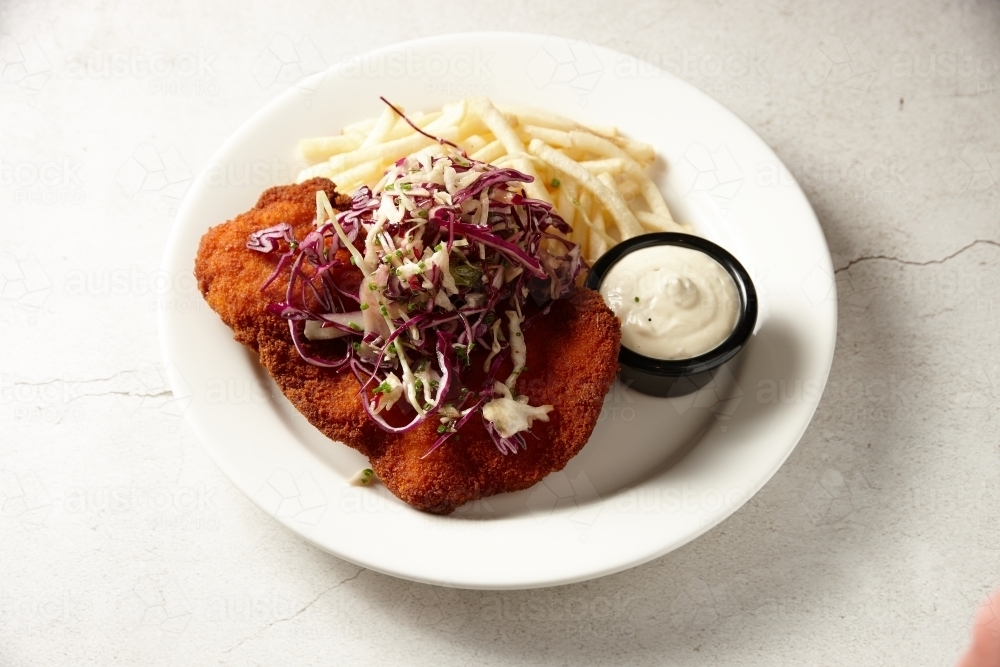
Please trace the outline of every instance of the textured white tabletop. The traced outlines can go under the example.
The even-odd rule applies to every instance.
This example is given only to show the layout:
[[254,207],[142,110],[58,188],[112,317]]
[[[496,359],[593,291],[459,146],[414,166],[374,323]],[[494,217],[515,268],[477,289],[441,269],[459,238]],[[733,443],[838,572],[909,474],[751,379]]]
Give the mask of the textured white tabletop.
[[[949,665],[965,642],[975,605],[1000,582],[1000,456],[997,432],[1000,404],[1000,5],[990,2],[795,3],[781,0],[618,3],[530,3],[224,2],[131,3],[7,0],[0,9],[0,666],[125,665],[535,664]],[[592,41],[635,55],[702,87],[739,115],[772,146],[811,199],[833,252],[840,314],[837,350],[829,383],[815,418],[792,456],[760,493],[724,523],[687,546],[642,567],[587,583],[521,593],[460,591],[413,584],[359,568],[310,546],[259,511],[222,476],[178,415],[182,409],[165,384],[156,324],[158,311],[192,305],[162,300],[166,277],[157,271],[173,216],[189,183],[225,139],[252,113],[301,77],[354,54],[417,36],[482,29],[527,30]],[[803,387],[785,387],[777,400],[794,400]],[[746,177],[783,179],[787,173],[760,173]]]

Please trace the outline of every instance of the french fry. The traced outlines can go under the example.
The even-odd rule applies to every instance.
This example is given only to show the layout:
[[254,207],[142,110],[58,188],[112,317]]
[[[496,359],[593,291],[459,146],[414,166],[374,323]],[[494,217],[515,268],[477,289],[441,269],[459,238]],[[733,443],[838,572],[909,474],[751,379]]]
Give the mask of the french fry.
[[613,126],[603,126],[591,125],[586,128],[593,133],[609,139],[614,139],[620,136],[617,127]]
[[579,164],[537,139],[533,139],[529,146],[529,151],[555,168],[578,181],[580,185],[592,193],[606,208],[617,226],[624,240],[642,234],[643,230],[637,219],[619,194],[602,183]]
[[586,151],[583,150],[576,147],[568,147],[570,148],[561,149],[561,152],[569,158],[575,161],[580,162],[589,160],[594,157]]
[[618,191],[627,203],[632,201],[640,192],[639,187],[635,182],[630,179],[625,179],[618,182]]
[[367,119],[345,126],[342,131],[344,133],[358,133],[366,135],[373,129],[377,121],[377,117]]
[[548,195],[541,183],[535,170],[530,161],[519,157],[526,153],[524,145],[504,116],[493,105],[486,97],[473,98],[470,104],[471,111],[478,116],[500,142],[508,154],[515,158],[515,163],[523,173],[534,177],[533,181],[525,185],[525,190],[529,197],[540,199],[548,202]]
[[[568,238],[578,245],[583,256],[593,261],[621,240],[652,231],[689,231],[691,227],[675,222],[661,194],[646,172],[646,167],[656,158],[652,146],[622,135],[615,126],[589,126],[552,112],[525,106],[495,104],[483,97],[453,102],[434,112],[408,114],[411,123],[434,139],[420,133],[389,107],[379,116],[346,126],[339,136],[302,139],[299,150],[313,164],[298,175],[298,183],[318,175],[332,180],[341,191],[349,191],[363,184],[375,187],[387,168],[399,158],[419,151],[434,155],[446,154],[448,148],[433,141],[436,137],[459,145],[471,159],[518,170],[534,178],[524,186],[528,196],[550,202],[571,228]],[[547,244],[559,243],[551,238]]]
[[597,175],[597,180],[599,181],[607,187],[612,190],[616,190],[617,188],[614,178],[607,172],[603,172]]
[[505,115],[514,117],[522,124],[539,126],[558,130],[567,131],[579,128],[579,124],[572,120],[558,114],[537,108],[514,105],[499,104],[495,107]]
[[506,154],[503,146],[499,140],[495,140],[469,156],[473,159],[490,163],[494,162]]
[[521,125],[533,126],[566,132],[573,130],[585,130],[616,141],[620,140],[624,143],[636,144],[634,147],[640,155],[646,155],[646,149],[652,149],[648,145],[637,142],[633,142],[619,134],[618,128],[614,126],[584,125],[559,114],[536,108],[523,106],[496,104],[495,106],[506,116],[517,119]]
[[653,162],[655,158],[655,150],[651,145],[636,141],[628,138],[621,135],[617,135],[609,139],[619,146],[627,153],[645,166]]
[[600,229],[595,221],[591,220],[589,215],[585,209],[583,209],[582,202],[578,202],[577,207],[578,220],[582,221],[584,225],[578,225],[583,228],[585,224],[588,231],[588,237],[590,233],[598,235],[609,247],[615,245],[618,241],[605,232],[604,230]]
[[577,189],[575,183],[567,180],[565,183],[561,182],[559,187],[555,205],[557,211],[560,215],[571,227],[575,229],[576,205],[574,202],[578,195]]
[[[610,237],[606,234],[607,227],[603,211],[597,206],[592,216],[592,228],[590,233],[591,243],[590,247],[593,254],[594,260],[609,249],[609,242],[605,240]],[[599,175],[597,179],[609,187],[615,188],[615,179],[609,173],[605,172]],[[611,238],[610,245],[614,245],[618,242]],[[599,241],[595,245],[595,240]]]
[[[337,173],[371,160],[395,161],[400,156],[409,155],[435,142],[422,134],[415,133],[411,135],[380,144],[357,149],[351,152],[333,156],[328,162],[331,173]],[[442,116],[430,123],[423,129],[429,134],[450,140],[454,138],[455,129],[465,112],[464,103],[447,110]]]
[[563,148],[568,148],[572,146],[572,140],[569,133],[562,131],[544,127],[531,125],[522,125],[520,129],[526,134],[529,138],[537,138],[554,147]]
[[380,160],[374,160],[356,166],[339,173],[326,176],[336,184],[339,189],[349,191],[371,180],[377,180],[381,175],[385,167],[385,163]]
[[508,153],[525,153],[524,146],[507,120],[492,104],[487,98],[479,97],[472,100],[469,105],[472,112],[478,116],[494,135],[504,146]]
[[636,217],[646,230],[650,232],[684,232],[688,230],[684,226],[677,223],[671,218],[667,218],[650,212],[640,211],[635,213]]
[[358,149],[361,143],[356,134],[343,134],[345,135],[304,139],[299,142],[299,150],[308,161],[315,163],[328,159],[333,155]]
[[594,261],[602,255],[609,249],[608,244],[601,233],[605,227],[603,212],[599,210],[595,213],[592,222],[592,227],[588,230],[589,236],[588,238],[590,251],[587,257],[590,261]]
[[657,215],[672,220],[672,217],[662,195],[646,174],[642,166],[623,149],[606,139],[595,135],[572,130],[569,134],[574,146],[595,152],[600,155],[619,160],[623,166],[623,170],[628,171],[638,184],[641,192],[651,211]]
[[[411,136],[416,133],[414,129],[401,118],[397,118],[395,125],[387,136],[386,141],[402,138],[407,136]],[[410,120],[421,129],[425,129],[428,125],[442,116],[442,112],[435,112],[424,114]]]
[[462,122],[458,129],[458,136],[463,137],[474,135],[488,135],[492,133],[489,127],[474,113],[467,113],[464,117]]
[[474,134],[458,141],[465,150],[470,155],[483,148],[489,143],[480,134]]
[[392,108],[386,107],[371,131],[362,143],[360,148],[365,148],[382,143],[396,124],[398,116]]
[[579,194],[579,196],[576,207],[585,224],[576,226],[571,237],[572,241],[581,247],[581,251],[586,257],[586,249],[589,231],[592,226],[591,217],[593,206],[593,197],[589,191],[585,190]]
[[632,167],[628,170],[634,177],[639,187],[641,194],[654,214],[669,220],[673,221],[672,216],[659,190],[646,175],[644,171],[637,167]]
[[328,160],[327,164],[331,173],[337,173],[366,162],[374,160],[388,160],[394,156],[411,154],[432,143],[431,139],[419,134],[408,136],[381,144],[358,149],[354,151],[333,156]]
[[615,174],[619,174],[627,170],[625,162],[618,158],[605,158],[601,159],[580,161],[580,164],[592,174],[597,175],[604,172]]
[[296,183],[301,183],[316,177],[327,177],[330,172],[327,162],[321,162],[321,163],[314,165],[302,170],[298,175],[296,179]]

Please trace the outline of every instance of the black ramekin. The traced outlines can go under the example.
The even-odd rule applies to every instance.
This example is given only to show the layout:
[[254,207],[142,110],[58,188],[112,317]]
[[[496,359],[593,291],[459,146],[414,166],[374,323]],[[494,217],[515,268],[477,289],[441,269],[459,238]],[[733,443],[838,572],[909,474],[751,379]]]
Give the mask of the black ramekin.
[[693,392],[707,385],[719,367],[731,359],[741,350],[754,330],[758,313],[757,295],[749,274],[734,256],[719,246],[700,237],[682,233],[662,232],[641,235],[619,243],[599,258],[590,270],[584,286],[598,291],[608,271],[634,251],[652,246],[663,245],[681,246],[703,252],[723,266],[733,279],[740,297],[741,313],[734,329],[724,342],[707,353],[689,359],[675,360],[661,360],[642,355],[622,345],[619,356],[621,368],[620,378],[639,392],[656,396],[678,396]]

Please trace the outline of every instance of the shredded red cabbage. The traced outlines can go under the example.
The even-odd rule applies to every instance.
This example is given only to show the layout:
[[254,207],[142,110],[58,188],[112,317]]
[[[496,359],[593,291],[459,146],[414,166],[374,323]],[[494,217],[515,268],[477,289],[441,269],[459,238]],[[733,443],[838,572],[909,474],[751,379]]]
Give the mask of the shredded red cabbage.
[[[304,361],[322,367],[351,370],[361,384],[365,411],[381,428],[394,433],[407,431],[432,418],[440,435],[427,454],[434,451],[496,396],[494,386],[503,362],[514,359],[514,372],[505,380],[512,389],[524,364],[523,342],[509,340],[549,308],[552,300],[570,293],[584,264],[578,247],[561,236],[571,230],[549,203],[525,197],[522,185],[532,180],[529,175],[472,160],[465,154],[442,144],[437,154],[427,151],[397,161],[373,190],[363,186],[352,195],[350,207],[331,218],[324,192],[319,192],[317,227],[300,241],[294,238],[291,226],[284,223],[252,233],[246,247],[267,254],[281,253],[276,268],[261,290],[287,272],[288,281],[284,300],[269,305],[267,311],[288,321],[293,343]],[[505,437],[484,417],[486,428],[502,453],[511,453],[527,446],[521,432]],[[490,352],[483,382],[469,387],[471,353],[478,346]],[[526,320],[524,312],[529,295],[542,312]]]

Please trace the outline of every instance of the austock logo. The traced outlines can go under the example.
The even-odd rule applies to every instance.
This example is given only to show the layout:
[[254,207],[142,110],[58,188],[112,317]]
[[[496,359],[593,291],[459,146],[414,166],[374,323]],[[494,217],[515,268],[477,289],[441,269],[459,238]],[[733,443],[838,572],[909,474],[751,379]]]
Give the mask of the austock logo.
[[258,404],[269,403],[272,399],[273,386],[252,379],[216,378],[208,381],[205,393],[205,401],[210,404]]
[[598,417],[598,423],[609,421],[614,422],[632,422],[637,416],[637,405],[631,385],[633,380],[623,381],[616,379],[613,384],[605,399]]
[[304,471],[297,475],[285,469],[275,469],[253,497],[253,501],[266,512],[277,519],[291,525],[304,532],[310,532],[319,524],[326,512],[329,504],[320,486],[308,471]]
[[13,470],[0,468],[0,525],[12,521],[18,523],[23,529],[34,530],[42,527],[53,506],[52,500],[38,476],[32,472],[17,472]]
[[139,609],[139,619],[136,629],[157,631],[168,637],[175,637],[184,632],[193,616],[192,608],[181,589],[173,579],[165,575],[151,575],[140,578],[132,589],[133,597],[131,602],[136,603]]
[[277,33],[261,51],[251,64],[251,74],[261,88],[267,90],[278,84],[297,85],[305,92],[314,92],[304,86],[302,80],[311,75],[326,69],[325,60],[313,42],[308,38],[297,39]]
[[951,193],[957,195],[963,194],[967,192],[975,194],[982,193],[987,193],[994,197],[998,194],[997,182],[1000,177],[1000,154],[994,153],[989,154],[979,145],[970,144],[964,146],[957,157],[945,170],[943,177],[945,183]]
[[845,473],[833,467],[826,469],[809,489],[801,505],[811,523],[816,526],[830,526],[835,528],[856,527],[864,528],[863,511],[873,504],[873,490],[863,472],[855,467]]
[[1000,397],[1000,364],[995,363],[991,366],[986,363],[979,363],[968,369],[958,372],[959,391],[954,394],[952,403],[962,408],[975,409],[982,409],[995,405]]
[[156,410],[163,414],[178,417],[183,415],[190,403],[193,395],[190,388],[178,373],[178,385],[172,389],[165,378],[167,368],[144,360],[133,370],[122,372],[121,379],[124,388],[114,393],[122,409],[130,416],[141,410]]
[[834,294],[835,279],[827,270],[824,266],[817,263],[803,281],[802,285],[802,289],[808,300],[814,307],[823,304]]
[[383,514],[409,514],[409,519],[417,523],[417,530],[430,535],[441,534],[479,534],[493,530],[497,512],[488,499],[481,499],[466,503],[456,509],[454,513],[445,517],[415,511],[389,491],[382,483],[366,486],[356,486],[346,483],[341,490],[337,505],[339,512],[354,514],[361,513],[368,515]]
[[963,591],[962,596],[965,601],[965,608],[969,610],[967,625],[977,629],[986,628],[989,635],[996,642],[1000,641],[1000,596],[995,593],[995,586],[978,586],[968,593]]
[[861,311],[867,310],[873,301],[878,291],[876,287],[864,287],[860,278],[852,277],[849,271],[838,271],[836,277],[836,290],[839,302],[854,310]]
[[348,56],[344,61],[343,75],[350,77],[425,78],[436,80],[449,80],[490,79],[495,75],[490,65],[493,54],[480,49],[435,52],[420,54],[413,48],[402,51]]
[[66,273],[63,282],[63,291],[68,296],[122,296],[126,295],[162,297],[174,291],[184,294],[193,294],[198,292],[194,276],[188,271],[173,275],[162,269],[148,270],[136,264],[126,268],[92,270],[72,269]]
[[832,35],[825,36],[801,66],[802,73],[809,84],[816,89],[829,85],[838,85],[860,91],[867,91],[874,81],[878,73],[878,68],[873,57],[861,39],[856,37],[848,42]]
[[762,161],[756,167],[753,179],[759,187],[795,187],[797,182],[806,191],[824,191],[842,200],[866,204],[871,203],[888,203],[905,204],[912,201],[914,188],[907,174],[911,162],[898,158],[891,157],[866,160],[836,161],[823,159],[812,161],[790,168],[778,161]]
[[49,637],[48,633],[52,627],[80,622],[80,601],[75,599],[70,590],[55,591],[35,588],[30,596],[11,596],[0,588],[0,627],[6,636],[16,635],[23,638],[30,636]]
[[216,96],[220,91],[218,76],[213,66],[218,54],[208,52],[203,48],[196,51],[172,54],[164,53],[143,53],[138,47],[130,50],[112,53],[95,51],[75,54],[67,59],[63,68],[63,75],[70,79],[125,79],[148,80],[148,91],[154,94],[181,96]]
[[20,43],[12,37],[5,35],[0,35],[0,82],[14,85],[31,92],[39,92],[53,75],[53,68],[37,40],[31,39]]
[[453,589],[414,583],[406,588],[400,607],[415,619],[418,626],[422,629],[451,634],[461,629],[469,619],[469,609],[463,600],[461,592]]
[[[744,392],[727,364],[720,367],[708,382],[698,390],[672,397],[670,403],[678,415],[682,415],[693,409],[707,410],[713,414],[722,432],[728,429],[728,422],[735,414],[744,397]],[[688,378],[678,382],[677,389],[692,390],[696,388]]]
[[894,54],[890,61],[890,72],[893,77],[899,79],[913,79],[916,84],[926,88],[940,84],[955,95],[963,97],[970,97],[995,93],[996,76],[1000,70],[1000,59],[994,53],[970,53],[961,48],[956,51],[946,51],[902,52]]
[[769,54],[759,52],[753,48],[717,53],[713,52],[703,53],[684,48],[676,51],[647,53],[634,57],[626,55],[619,56],[613,72],[620,79],[663,77],[665,72],[694,82],[702,89],[713,95],[732,96],[764,95],[770,92],[769,75],[766,66]]
[[521,633],[526,624],[541,624],[558,630],[560,636],[567,638],[583,637],[601,640],[616,638],[632,638],[635,634],[634,615],[628,607],[640,597],[628,595],[619,589],[613,597],[583,593],[579,595],[553,594],[549,591],[512,591],[478,596],[479,608],[475,610],[475,617],[479,623],[496,624],[503,638],[512,638]]
[[587,539],[586,532],[595,522],[601,511],[601,498],[586,473],[582,471],[568,474],[565,470],[550,474],[534,486],[525,502],[526,506],[537,521],[544,522],[550,519],[556,513],[568,512],[567,518],[580,532],[581,542]]
[[527,63],[526,72],[531,81],[540,89],[556,86],[568,88],[577,98],[580,106],[586,106],[589,95],[595,90],[604,71],[604,67],[593,47],[585,42],[579,42],[551,36]]
[[[914,85],[927,89],[934,88],[946,90],[948,94],[963,97],[973,97],[994,93],[997,74],[1000,69],[1000,59],[993,53],[972,53],[960,48],[956,51],[897,52],[880,58],[888,66],[880,67],[859,36],[847,39],[829,35],[823,38],[802,64],[800,69],[806,81],[816,90],[829,85],[862,92],[868,91],[881,73],[896,80],[893,87],[912,90]],[[904,109],[904,97],[899,98],[899,111]]]
[[672,626],[679,630],[690,631],[698,631],[710,628],[731,617],[739,611],[733,601],[734,597],[730,586],[725,583],[708,583],[697,577],[690,581],[671,603],[669,619]]
[[117,514],[137,512],[161,515],[170,514],[214,514],[218,509],[213,499],[217,489],[201,484],[190,486],[180,485],[172,486],[164,485],[144,487],[132,484],[112,487],[74,487],[66,490],[62,505],[64,511],[70,514],[101,514],[106,513]]
[[689,146],[680,160],[676,162],[672,183],[681,196],[685,196],[694,193],[705,193],[716,203],[721,213],[726,215],[745,179],[744,173],[728,148],[723,144],[713,149],[698,142]]
[[9,162],[0,156],[0,188],[10,188],[13,194],[13,202],[18,204],[51,205],[82,204],[85,200],[84,181],[81,174],[83,163],[68,156],[63,156],[53,159],[38,161],[27,160]]
[[168,386],[161,372],[162,368],[151,362],[142,362],[134,369],[117,373],[109,377],[90,379],[67,379],[57,378],[41,381],[32,381],[0,373],[0,406],[12,406],[13,418],[18,420],[56,423],[85,420],[88,411],[78,403],[83,399],[113,396],[128,416],[134,416],[140,410],[158,410],[162,415],[181,416],[191,401],[191,391],[181,379],[175,391]]
[[119,170],[115,180],[127,198],[131,199],[141,195],[157,195],[166,206],[171,214],[175,213],[193,178],[191,172],[175,147],[171,145],[162,150],[150,143],[141,143],[134,151]]
[[269,160],[245,161],[211,162],[206,165],[203,182],[211,187],[251,187],[258,189],[294,182],[300,172],[310,165],[305,161],[286,161],[276,157]]
[[52,290],[52,283],[35,255],[25,251],[0,251],[0,302],[8,302],[27,310],[32,316],[43,307]]
[[734,487],[727,489],[711,487],[697,488],[685,483],[680,486],[659,487],[651,486],[639,486],[626,490],[615,497],[614,509],[620,513],[657,513],[676,514],[681,513],[698,517],[703,523],[713,521],[719,510],[733,510],[742,505],[749,495],[749,489],[741,487]]

